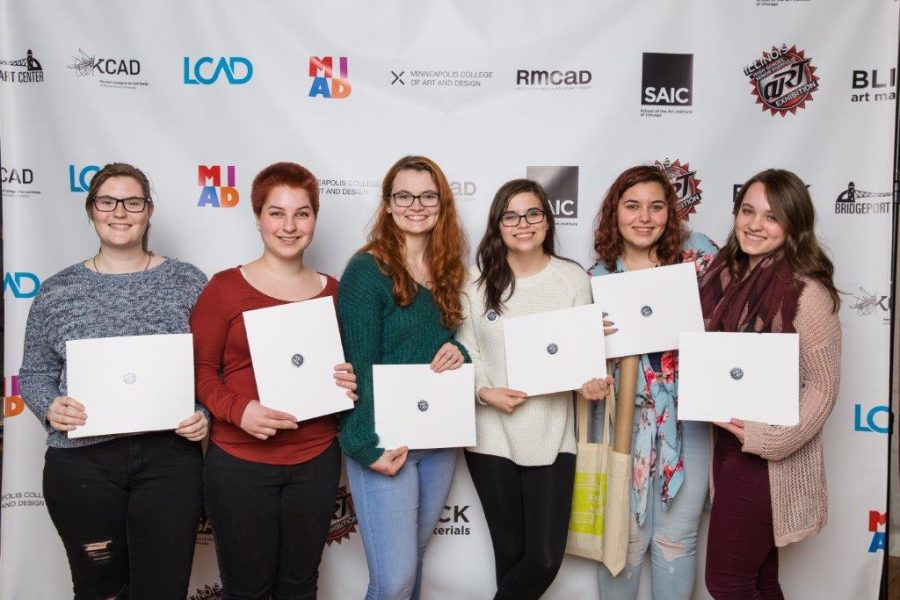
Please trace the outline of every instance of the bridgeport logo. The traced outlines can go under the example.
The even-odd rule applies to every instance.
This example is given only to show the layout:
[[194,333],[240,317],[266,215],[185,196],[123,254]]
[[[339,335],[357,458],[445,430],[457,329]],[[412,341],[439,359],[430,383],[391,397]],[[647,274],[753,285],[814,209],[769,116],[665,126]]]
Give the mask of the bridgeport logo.
[[350,95],[352,88],[348,76],[348,57],[338,57],[339,77],[334,77],[334,58],[327,56],[322,58],[311,56],[309,60],[309,76],[313,78],[308,97],[314,98],[319,96],[331,99],[344,99]]
[[41,283],[39,279],[34,273],[26,272],[6,272],[3,281],[3,288],[4,294],[8,289],[16,299],[27,299],[34,298],[38,293],[40,289]]
[[235,166],[229,165],[225,167],[226,179],[226,185],[222,186],[222,167],[218,165],[209,166],[198,165],[198,185],[202,188],[197,207],[210,206],[217,208],[233,208],[238,204],[240,197],[235,187]]
[[226,78],[229,84],[236,85],[246,84],[253,76],[253,66],[251,61],[244,57],[221,57],[217,59],[210,57],[203,57],[196,60],[192,66],[190,57],[184,56],[183,61],[183,80],[185,84],[197,84],[210,85],[216,83],[223,74]]
[[92,164],[79,168],[72,164],[68,164],[68,174],[70,191],[74,193],[83,193],[88,191],[90,186],[90,180],[100,169],[99,165]]

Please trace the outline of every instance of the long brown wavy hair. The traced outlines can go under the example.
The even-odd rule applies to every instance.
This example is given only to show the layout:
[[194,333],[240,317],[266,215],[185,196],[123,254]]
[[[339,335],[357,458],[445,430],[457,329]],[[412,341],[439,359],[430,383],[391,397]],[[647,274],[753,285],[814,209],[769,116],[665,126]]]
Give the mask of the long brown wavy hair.
[[[781,169],[767,169],[753,176],[744,183],[734,202],[733,213],[736,217],[749,187],[756,182],[763,184],[770,209],[785,232],[785,241],[782,249],[785,257],[795,274],[803,275],[822,284],[829,293],[833,304],[833,312],[837,312],[840,305],[839,293],[833,282],[834,267],[815,235],[815,209],[808,190],[804,182],[793,172]],[[749,265],[749,257],[741,249],[733,227],[718,257],[725,261],[730,274],[735,277],[742,277]]]
[[661,186],[668,211],[667,223],[662,235],[655,245],[656,256],[660,263],[666,265],[678,262],[688,233],[685,223],[677,216],[677,194],[665,172],[658,167],[641,165],[629,168],[621,173],[611,185],[601,206],[595,222],[594,247],[600,260],[610,272],[615,271],[617,258],[623,254],[624,243],[618,227],[617,214],[618,205],[624,193],[633,186],[642,183],[653,182]]
[[449,329],[455,329],[463,321],[461,295],[466,276],[465,259],[468,249],[468,243],[456,210],[452,191],[445,175],[436,163],[424,156],[407,156],[397,161],[386,173],[382,186],[382,203],[379,207],[375,223],[369,235],[367,244],[360,251],[372,253],[385,275],[391,276],[393,297],[399,306],[405,307],[411,304],[418,290],[415,280],[405,266],[403,254],[405,239],[403,232],[397,227],[387,209],[394,180],[400,171],[409,170],[430,173],[436,185],[440,196],[437,220],[428,240],[425,258],[433,279],[434,286],[432,292],[435,303],[440,312],[443,325]]

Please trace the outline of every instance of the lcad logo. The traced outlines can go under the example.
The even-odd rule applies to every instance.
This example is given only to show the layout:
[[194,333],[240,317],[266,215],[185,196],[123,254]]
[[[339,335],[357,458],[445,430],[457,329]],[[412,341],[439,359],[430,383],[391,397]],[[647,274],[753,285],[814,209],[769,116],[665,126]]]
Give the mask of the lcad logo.
[[16,299],[27,299],[34,298],[39,292],[41,283],[39,279],[35,274],[28,272],[6,272],[3,281],[3,289],[5,293],[8,289]]
[[216,60],[211,57],[203,57],[196,60],[192,67],[190,57],[185,56],[183,60],[183,80],[185,84],[197,84],[210,85],[217,82],[223,73],[229,84],[238,85],[247,83],[253,76],[253,64],[245,57],[221,57]]
[[88,192],[91,178],[101,169],[98,165],[87,165],[79,169],[73,163],[68,166],[70,192],[75,193]]

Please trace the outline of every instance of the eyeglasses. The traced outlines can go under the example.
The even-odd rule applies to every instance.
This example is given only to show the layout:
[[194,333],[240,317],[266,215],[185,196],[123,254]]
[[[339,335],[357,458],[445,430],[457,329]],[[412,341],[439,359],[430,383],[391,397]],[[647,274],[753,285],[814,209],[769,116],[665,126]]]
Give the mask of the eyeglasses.
[[501,215],[500,221],[503,226],[510,227],[517,227],[523,218],[529,224],[537,224],[543,222],[546,216],[543,210],[534,208],[529,210],[523,214],[519,214],[511,211],[505,212]]
[[439,205],[440,193],[433,191],[427,191],[417,195],[412,194],[408,192],[402,191],[390,195],[396,206],[403,208],[410,207],[417,198],[422,207],[429,208]]
[[102,212],[114,212],[121,202],[126,212],[137,213],[144,211],[147,203],[151,201],[147,198],[141,197],[130,197],[121,199],[109,196],[98,196],[93,199],[93,204],[97,211]]

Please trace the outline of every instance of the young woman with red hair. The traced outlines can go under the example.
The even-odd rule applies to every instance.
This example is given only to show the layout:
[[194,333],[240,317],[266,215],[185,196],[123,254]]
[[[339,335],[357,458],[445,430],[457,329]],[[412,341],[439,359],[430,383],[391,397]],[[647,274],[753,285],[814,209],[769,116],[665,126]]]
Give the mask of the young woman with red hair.
[[439,167],[429,158],[409,155],[391,166],[383,181],[382,199],[368,243],[350,259],[340,282],[340,311],[346,353],[359,379],[359,401],[341,423],[340,444],[347,457],[346,466],[367,558],[370,578],[367,600],[419,598],[422,560],[426,546],[441,513],[452,482],[457,449],[417,450],[381,447],[374,426],[372,364],[430,364],[435,373],[460,367],[468,358],[464,348],[452,338],[462,319],[461,291],[467,274],[463,260],[467,246],[447,179]]

